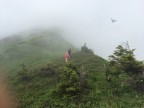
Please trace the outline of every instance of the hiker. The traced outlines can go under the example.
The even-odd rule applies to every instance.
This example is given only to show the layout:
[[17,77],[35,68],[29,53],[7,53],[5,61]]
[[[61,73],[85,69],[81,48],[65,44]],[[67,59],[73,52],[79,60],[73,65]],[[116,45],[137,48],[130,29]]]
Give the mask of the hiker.
[[70,55],[68,51],[68,49],[64,56],[65,58],[65,62],[68,63],[69,58],[70,60]]
[[70,58],[71,56],[71,48],[69,48],[68,51]]

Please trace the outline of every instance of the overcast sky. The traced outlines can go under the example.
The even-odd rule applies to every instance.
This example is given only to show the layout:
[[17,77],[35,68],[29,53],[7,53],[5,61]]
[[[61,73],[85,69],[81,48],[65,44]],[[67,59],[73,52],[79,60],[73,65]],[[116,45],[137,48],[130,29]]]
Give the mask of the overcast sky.
[[[87,46],[94,50],[96,54],[103,57],[107,59],[110,54],[112,54],[115,49],[115,47],[123,42],[128,41],[131,48],[136,48],[135,56],[139,59],[144,61],[144,44],[143,40],[144,32],[144,0],[0,0],[0,38],[22,31],[28,30],[33,28],[46,27],[59,27],[67,34],[67,38],[77,45],[82,45],[85,41],[87,44]],[[114,23],[111,22],[111,18],[118,20]]]

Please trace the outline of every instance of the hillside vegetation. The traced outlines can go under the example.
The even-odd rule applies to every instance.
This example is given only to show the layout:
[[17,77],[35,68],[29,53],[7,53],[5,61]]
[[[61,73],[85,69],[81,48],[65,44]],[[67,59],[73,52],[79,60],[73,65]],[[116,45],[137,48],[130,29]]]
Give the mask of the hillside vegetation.
[[[134,53],[134,49],[130,49],[128,43],[126,46],[118,45],[118,46],[112,55],[109,56],[109,62],[100,57],[94,54],[92,50],[87,47],[85,43],[82,47],[80,51],[75,52],[73,48],[69,64],[65,63],[63,55],[67,48],[67,46],[71,47],[73,46],[60,37],[57,37],[56,33],[52,38],[52,34],[48,37],[44,35],[40,36],[35,34],[37,37],[29,37],[21,39],[26,41],[21,43],[23,46],[27,45],[31,46],[31,47],[23,47],[27,49],[18,48],[21,46],[18,37],[16,42],[12,39],[10,44],[1,42],[4,46],[0,48],[3,55],[6,50],[3,48],[11,48],[8,51],[8,56],[4,55],[4,59],[0,58],[5,66],[14,66],[15,75],[12,70],[8,72],[13,72],[8,75],[9,84],[13,92],[12,92],[16,99],[15,101],[18,103],[18,108],[143,108],[144,106],[144,74],[143,76],[144,65],[142,61],[136,60]],[[22,56],[26,59],[18,59]],[[27,54],[31,55],[29,59],[29,56],[24,56]],[[37,66],[36,64],[41,64],[41,66]],[[17,59],[10,58],[13,56]],[[36,53],[28,53],[32,51]],[[60,46],[54,46],[58,44]],[[36,51],[38,47],[39,51]],[[28,49],[32,47],[33,49]],[[35,58],[39,57],[39,59]],[[15,64],[16,62],[19,64]]]
[[[63,58],[58,58],[53,62],[41,68],[34,69],[30,70],[25,66],[23,66],[22,70],[17,74],[14,76],[9,77],[12,82],[10,83],[13,85],[18,85],[14,88],[17,93],[18,100],[21,108],[35,108],[64,107],[84,107],[87,103],[90,108],[91,104],[91,102],[90,104],[91,98],[96,98],[94,99],[98,98],[94,96],[92,97],[89,95],[95,95],[97,94],[93,94],[93,87],[95,88],[95,86],[99,86],[100,80],[96,83],[94,83],[97,78],[101,79],[102,81],[101,77],[106,78],[103,76],[104,72],[103,66],[102,64],[106,63],[106,61],[100,57],[97,56],[92,54],[82,52],[78,52],[76,53],[72,53],[72,55],[71,60],[69,65],[65,64]],[[62,82],[66,82],[68,84],[64,85],[69,88],[70,91],[65,95],[61,97],[57,97],[59,93],[57,92],[60,90],[64,91],[67,88],[63,89],[60,86]],[[78,78],[82,78],[82,82],[86,80],[87,84],[88,84],[86,88],[85,86],[85,82],[84,84],[84,88],[83,89],[83,85],[81,89],[77,88],[77,89],[74,87],[78,87],[80,79]],[[72,79],[69,83],[68,79],[69,81],[69,79],[71,75]],[[66,76],[66,72],[69,77],[68,78],[67,80]],[[78,86],[76,86],[70,84],[74,83]],[[75,92],[72,96],[71,92]],[[78,77],[77,75],[80,71],[81,75],[79,73]],[[84,75],[82,75],[83,73],[84,71]],[[60,62],[55,62],[58,61]],[[68,94],[70,93],[71,95]]]
[[12,72],[13,71],[17,71],[15,70],[19,69],[20,65],[25,64],[30,67],[36,67],[36,66],[45,64],[51,61],[55,58],[62,56],[67,49],[70,48],[74,49],[73,45],[68,42],[59,35],[58,33],[50,31],[38,31],[34,32],[24,33],[19,34],[9,37],[5,38],[0,41],[0,60],[1,68],[3,65],[5,69]]

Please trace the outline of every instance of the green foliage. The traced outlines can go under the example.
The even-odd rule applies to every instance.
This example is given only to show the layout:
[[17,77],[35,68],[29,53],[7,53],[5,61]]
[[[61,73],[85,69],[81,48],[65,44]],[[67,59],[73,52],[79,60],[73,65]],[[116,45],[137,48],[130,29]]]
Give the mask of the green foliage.
[[110,66],[112,66],[117,67],[114,69],[117,69],[117,73],[119,71],[126,73],[128,73],[130,75],[138,74],[142,74],[144,67],[143,62],[139,61],[134,58],[134,53],[133,55],[134,49],[131,50],[127,48],[122,47],[124,46],[119,45],[116,49],[116,51],[114,51],[114,54],[108,57],[110,57]]
[[22,66],[22,68],[20,72],[18,73],[19,77],[18,81],[19,80],[21,82],[26,82],[30,80],[30,78],[28,74],[28,69],[27,69],[25,64],[20,65]]
[[[19,107],[22,108],[40,108],[45,107],[44,105],[48,104],[46,103],[51,101],[49,101],[51,94],[51,92],[56,84],[59,78],[59,76],[60,70],[58,65],[51,63],[50,63],[46,66],[41,67],[43,68],[27,69],[25,65],[22,65],[20,72],[19,72],[14,75],[9,78],[11,78],[10,81],[12,82],[10,82],[13,86],[15,88],[13,88],[16,93],[16,96],[19,103]],[[25,78],[29,78],[29,80],[25,80]]]
[[62,98],[67,98],[74,99],[76,102],[76,100],[78,101],[79,100],[80,101],[83,95],[83,94],[87,94],[89,89],[87,80],[86,73],[83,68],[83,66],[81,69],[77,69],[79,68],[73,64],[69,64],[65,66],[61,74],[60,75],[60,79],[58,84],[57,85],[57,94],[59,94],[59,97]]
[[0,41],[0,65],[4,67],[5,69],[5,71],[7,71],[10,73],[20,70],[19,65],[23,63],[26,64],[26,65],[29,69],[34,67],[34,68],[38,66],[42,66],[49,62],[53,61],[53,59],[63,56],[63,55],[67,48],[72,48],[73,52],[75,48],[74,49],[73,45],[68,42],[58,33],[53,32],[53,31],[46,30],[44,31],[35,31],[28,33],[23,33],[19,34],[9,37],[5,38]]
[[[134,49],[131,50],[129,47],[128,42],[127,45],[125,48],[123,46],[119,45],[114,52],[114,54],[108,57],[110,57],[109,69],[107,69],[107,74],[109,74],[107,79],[110,80],[110,79],[113,80],[113,84],[116,83],[118,84],[116,84],[118,87],[116,88],[120,88],[119,86],[122,84],[123,83],[127,85],[132,86],[137,89],[142,90],[144,90],[144,79],[143,75],[144,65],[142,61],[138,61],[134,56]],[[121,77],[121,75],[123,77],[121,79]],[[128,76],[126,77],[123,76]],[[122,79],[123,78],[123,80],[120,80]]]
[[[96,74],[99,70],[99,74],[102,72],[103,68],[101,64],[105,63],[105,60],[97,56],[87,53],[77,52],[79,53],[72,54],[72,56],[70,62],[74,62],[74,64],[64,65],[63,64],[65,63],[63,58],[57,58],[53,63],[49,63],[45,66],[30,69],[26,66],[21,65],[21,70],[15,74],[12,75],[10,81],[14,88],[14,90],[17,94],[16,96],[19,101],[20,105],[21,108],[39,108],[56,107],[73,108],[78,107],[82,108],[86,106],[91,108],[92,104],[97,101],[97,95],[94,94],[96,90],[92,90],[94,92],[90,92],[93,87],[92,86],[101,84],[100,83],[101,79],[97,79],[96,83],[95,80],[93,82],[92,80],[102,75],[97,75]],[[19,80],[21,76],[19,73],[21,73],[21,71],[25,74],[31,79],[27,81],[21,81]],[[60,90],[62,91],[59,85],[63,84],[62,81],[64,81],[67,85],[64,90],[65,91],[64,93],[66,94],[60,94]],[[63,74],[64,76],[66,75],[64,74],[72,76],[70,77],[65,77],[67,80],[62,79]],[[99,81],[99,83],[97,84],[97,81]]]
[[[100,57],[90,53],[82,52],[72,53],[70,61],[70,64],[65,64],[63,56],[61,57],[56,57],[54,54],[54,61],[50,63],[49,62],[46,66],[42,65],[41,67],[28,68],[28,64],[22,65],[21,70],[14,74],[10,74],[9,79],[14,91],[16,92],[16,98],[20,104],[19,108],[143,108],[144,106],[144,102],[143,104],[144,96],[143,92],[143,75],[141,74],[141,70],[143,66],[142,62],[135,59],[133,51],[127,48],[127,51],[123,46],[119,48],[115,50],[117,51],[113,56],[109,62]],[[25,74],[30,80],[20,80]],[[133,69],[138,71],[134,71],[128,66],[132,66]],[[132,53],[128,52],[132,51]]]

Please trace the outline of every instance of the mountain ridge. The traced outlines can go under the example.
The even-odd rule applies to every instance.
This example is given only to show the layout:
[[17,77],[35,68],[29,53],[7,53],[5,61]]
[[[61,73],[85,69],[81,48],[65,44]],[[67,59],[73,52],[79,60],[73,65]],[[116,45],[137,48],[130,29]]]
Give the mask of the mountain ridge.
[[[26,64],[30,65],[35,64],[41,63],[45,64],[47,59],[47,63],[48,61],[49,63],[54,56],[57,57],[63,56],[64,52],[69,48],[72,48],[74,52],[75,48],[72,44],[68,42],[61,36],[57,33],[56,33],[49,31],[37,31],[36,33],[34,32],[27,34],[27,36],[18,34],[10,37],[7,37],[1,40],[0,43],[0,64],[4,66],[6,68],[10,70],[15,67],[16,67],[22,64]],[[10,67],[11,69],[9,69]]]

